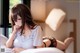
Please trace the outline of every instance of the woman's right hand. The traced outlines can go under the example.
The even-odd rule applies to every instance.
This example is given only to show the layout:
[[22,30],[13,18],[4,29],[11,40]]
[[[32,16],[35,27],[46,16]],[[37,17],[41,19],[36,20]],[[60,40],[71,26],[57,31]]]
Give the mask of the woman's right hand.
[[14,25],[14,30],[13,31],[17,32],[20,28],[20,26],[16,25]]

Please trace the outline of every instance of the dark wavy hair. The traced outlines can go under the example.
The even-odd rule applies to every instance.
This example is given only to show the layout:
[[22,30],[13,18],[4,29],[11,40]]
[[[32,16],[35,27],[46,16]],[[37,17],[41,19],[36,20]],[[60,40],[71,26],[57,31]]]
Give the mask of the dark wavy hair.
[[9,15],[10,19],[11,17],[11,22],[12,28],[13,30],[13,25],[14,27],[16,20],[17,22],[17,15],[19,15],[20,16],[22,20],[22,24],[21,33],[22,34],[25,24],[27,24],[30,29],[33,29],[36,24],[34,22],[32,18],[32,16],[29,8],[24,4],[19,4],[15,5],[15,6],[11,8],[10,12],[11,12]]

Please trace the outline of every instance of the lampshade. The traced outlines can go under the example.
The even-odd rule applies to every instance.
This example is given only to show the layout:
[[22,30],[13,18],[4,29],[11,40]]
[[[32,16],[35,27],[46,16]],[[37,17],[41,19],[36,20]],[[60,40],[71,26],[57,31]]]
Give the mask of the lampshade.
[[47,18],[45,22],[47,23],[45,24],[47,24],[55,31],[58,29],[64,19],[66,14],[63,10],[55,8],[53,9],[52,9]]
[[31,12],[34,20],[42,22],[44,22],[46,18],[46,6],[47,0],[31,0]]

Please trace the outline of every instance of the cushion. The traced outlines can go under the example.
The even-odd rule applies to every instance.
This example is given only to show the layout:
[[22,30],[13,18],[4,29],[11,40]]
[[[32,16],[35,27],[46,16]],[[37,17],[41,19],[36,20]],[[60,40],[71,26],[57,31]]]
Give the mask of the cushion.
[[0,44],[5,45],[7,40],[8,40],[8,38],[1,34],[0,35]]
[[25,50],[19,53],[64,53],[64,52],[56,48],[40,48],[36,49],[31,49]]
[[47,23],[50,27],[51,28],[55,31],[58,29],[64,19],[66,14],[63,10],[55,8],[53,9],[52,9],[47,18],[45,22],[46,22],[46,25]]

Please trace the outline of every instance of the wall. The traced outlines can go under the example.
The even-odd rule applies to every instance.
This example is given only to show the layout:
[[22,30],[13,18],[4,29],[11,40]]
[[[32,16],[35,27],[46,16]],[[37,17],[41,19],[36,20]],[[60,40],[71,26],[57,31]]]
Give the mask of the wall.
[[[68,11],[68,21],[71,19],[76,19],[77,21],[77,37],[76,35],[77,39],[77,42],[76,40],[77,44],[77,53],[80,53],[80,49],[79,51],[80,48],[79,43],[80,45],[79,39],[80,41],[80,35],[79,34],[80,28],[79,24],[80,26],[80,22],[79,17],[80,19],[79,12],[79,2],[66,2],[66,7],[68,8],[66,8]],[[71,30],[71,27],[69,27],[68,30],[68,32],[70,28]]]
[[[77,37],[77,53],[80,53],[80,18],[79,16],[77,23],[78,21],[77,28],[77,32],[78,30]],[[80,8],[79,7],[79,9],[80,9]],[[80,13],[79,12],[79,14],[80,14]]]
[[[78,20],[77,23],[77,33],[78,31],[77,36],[77,53],[80,53],[80,40],[79,42],[80,38],[80,7],[79,8],[79,18],[76,20]],[[80,6],[80,2],[79,1],[79,6]]]

